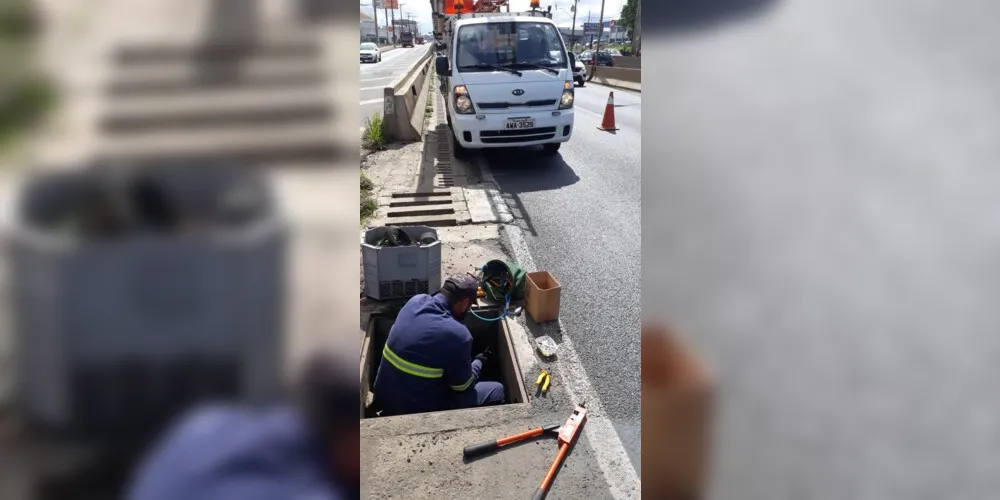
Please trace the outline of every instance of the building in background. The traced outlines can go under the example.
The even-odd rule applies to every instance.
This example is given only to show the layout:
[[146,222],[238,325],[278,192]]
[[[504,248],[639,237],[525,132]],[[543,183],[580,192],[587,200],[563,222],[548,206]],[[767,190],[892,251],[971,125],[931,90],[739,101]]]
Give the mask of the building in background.
[[386,26],[381,26],[376,29],[376,23],[374,18],[361,11],[360,16],[359,38],[362,42],[369,41],[375,41],[376,35],[378,38],[380,43],[384,43],[388,39],[387,35]]
[[589,41],[590,36],[584,37],[582,26],[578,26],[575,30],[570,26],[561,26],[559,30],[563,38],[564,42],[567,46],[572,48],[574,45],[583,44]]

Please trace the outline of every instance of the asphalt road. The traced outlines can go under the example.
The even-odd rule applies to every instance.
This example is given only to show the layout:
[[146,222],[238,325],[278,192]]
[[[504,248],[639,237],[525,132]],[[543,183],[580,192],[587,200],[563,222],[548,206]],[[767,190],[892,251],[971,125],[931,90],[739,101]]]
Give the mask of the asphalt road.
[[717,370],[721,387],[712,498],[750,500],[1000,499],[1000,400],[995,393],[1000,374],[1000,99],[1000,3],[988,1],[927,2],[846,0],[837,2],[776,1],[747,22],[644,44],[645,55],[663,61],[644,70],[644,80],[658,82],[665,92],[647,101],[648,128],[663,132],[642,151],[651,168],[643,178],[643,315],[674,321]]
[[593,84],[577,89],[574,134],[555,157],[541,157],[539,149],[501,151],[484,156],[521,227],[537,267],[551,272],[562,285],[560,317],[589,378],[638,472],[640,464],[640,251],[641,199],[640,195],[641,95],[616,90],[616,115],[619,131],[615,134],[597,130],[611,89]]
[[412,48],[396,48],[383,53],[383,61],[376,63],[360,63],[360,86],[361,126],[365,125],[366,119],[377,113],[381,114],[383,110],[383,89],[395,79],[403,74],[420,56],[428,51],[432,45],[427,44],[416,46]]

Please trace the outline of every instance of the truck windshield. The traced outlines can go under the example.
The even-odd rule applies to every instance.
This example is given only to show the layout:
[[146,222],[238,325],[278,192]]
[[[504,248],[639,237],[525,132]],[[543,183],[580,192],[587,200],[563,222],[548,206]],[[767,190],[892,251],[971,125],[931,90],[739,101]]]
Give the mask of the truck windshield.
[[463,26],[459,29],[456,51],[456,66],[459,71],[495,71],[495,66],[500,66],[521,69],[562,68],[568,65],[561,37],[553,24],[538,22],[493,22]]

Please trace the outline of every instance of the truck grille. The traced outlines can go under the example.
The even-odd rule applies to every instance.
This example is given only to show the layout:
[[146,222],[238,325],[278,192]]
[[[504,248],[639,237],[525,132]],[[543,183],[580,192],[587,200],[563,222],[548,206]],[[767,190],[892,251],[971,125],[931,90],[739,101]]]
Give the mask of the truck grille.
[[557,101],[556,99],[549,99],[547,100],[534,100],[520,103],[506,102],[495,102],[477,103],[478,107],[483,110],[490,109],[504,109],[522,107],[542,107],[555,105]]
[[536,127],[536,128],[513,130],[503,130],[481,131],[480,138],[482,142],[491,144],[510,143],[551,139],[555,136],[556,131],[556,127]]

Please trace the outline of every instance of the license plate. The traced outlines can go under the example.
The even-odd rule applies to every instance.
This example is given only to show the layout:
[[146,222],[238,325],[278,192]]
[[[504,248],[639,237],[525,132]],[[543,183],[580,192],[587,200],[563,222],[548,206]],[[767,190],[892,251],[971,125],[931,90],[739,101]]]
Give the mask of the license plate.
[[513,119],[509,119],[506,124],[506,129],[511,130],[527,129],[534,128],[534,123],[535,123],[533,118],[517,118]]

